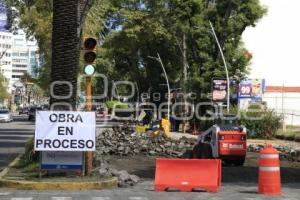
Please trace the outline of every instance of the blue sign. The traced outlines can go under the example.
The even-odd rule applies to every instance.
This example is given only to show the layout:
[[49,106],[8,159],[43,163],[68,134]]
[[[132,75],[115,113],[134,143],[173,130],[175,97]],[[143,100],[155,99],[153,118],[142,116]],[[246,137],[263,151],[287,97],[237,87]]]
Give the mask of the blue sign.
[[82,169],[82,165],[62,165],[46,164],[42,164],[41,167],[41,169],[46,170],[68,170],[81,171]]
[[42,155],[41,162],[41,169],[44,170],[68,170],[81,171],[83,168],[83,152],[59,152],[43,151],[41,157]]
[[252,96],[252,85],[251,81],[247,80],[243,81],[239,84],[239,98],[251,98]]

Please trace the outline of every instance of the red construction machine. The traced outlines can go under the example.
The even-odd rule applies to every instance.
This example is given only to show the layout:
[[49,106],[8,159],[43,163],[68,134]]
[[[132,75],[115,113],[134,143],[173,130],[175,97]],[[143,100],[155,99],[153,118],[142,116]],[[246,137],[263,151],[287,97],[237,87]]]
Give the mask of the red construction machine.
[[228,125],[215,125],[210,128],[201,134],[199,135],[197,143],[194,147],[192,151],[186,153],[189,158],[207,159],[217,158],[221,159],[225,164],[232,164],[236,166],[243,166],[245,159],[247,150],[246,137],[247,139],[246,128],[242,126],[235,126],[230,124]]

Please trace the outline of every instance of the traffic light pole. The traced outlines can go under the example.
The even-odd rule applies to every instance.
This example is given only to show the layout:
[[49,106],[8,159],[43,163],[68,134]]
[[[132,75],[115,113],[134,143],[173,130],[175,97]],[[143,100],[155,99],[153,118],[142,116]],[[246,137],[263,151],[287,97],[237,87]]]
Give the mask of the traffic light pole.
[[[83,56],[85,64],[84,71],[84,72],[86,76],[86,112],[90,112],[92,109],[92,103],[91,84],[91,78],[95,71],[95,69],[93,65],[97,56],[95,52],[95,50],[97,43],[96,39],[94,38],[89,37],[84,39],[84,45],[83,43],[84,51],[85,51]],[[86,175],[91,175],[92,169],[93,168],[92,164],[93,156],[92,152],[85,152],[85,169]]]
[[[91,76],[87,76],[86,79],[86,111],[89,112],[92,110],[91,93]],[[85,165],[86,175],[90,175],[92,171],[92,156],[93,156],[91,151],[89,151],[85,153]]]

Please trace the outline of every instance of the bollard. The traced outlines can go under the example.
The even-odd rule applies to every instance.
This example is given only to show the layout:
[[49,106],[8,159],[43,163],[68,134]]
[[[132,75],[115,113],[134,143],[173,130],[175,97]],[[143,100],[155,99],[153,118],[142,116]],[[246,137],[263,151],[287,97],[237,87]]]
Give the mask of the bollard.
[[259,177],[258,192],[259,194],[270,195],[281,195],[281,187],[280,166],[279,155],[278,151],[272,148],[272,145],[266,145],[265,149],[264,149],[260,152],[259,165]]

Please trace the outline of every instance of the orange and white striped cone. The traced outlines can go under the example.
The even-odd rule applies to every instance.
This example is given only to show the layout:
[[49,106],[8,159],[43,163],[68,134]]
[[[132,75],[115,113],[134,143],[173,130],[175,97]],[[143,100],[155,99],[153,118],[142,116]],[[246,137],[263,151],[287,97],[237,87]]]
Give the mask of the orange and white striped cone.
[[279,155],[278,151],[273,148],[272,149],[272,145],[266,145],[265,149],[264,149],[260,152],[259,165],[259,177],[258,192],[259,194],[270,195],[281,195],[281,185],[280,166]]

